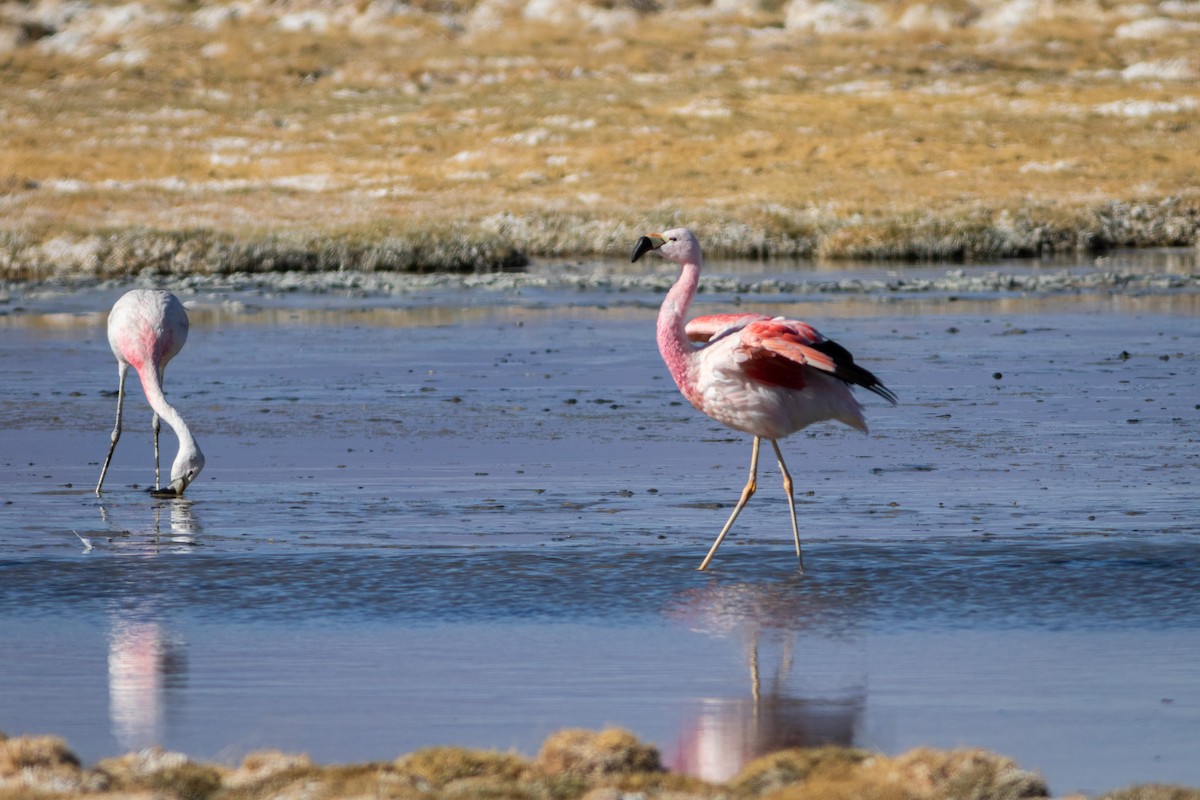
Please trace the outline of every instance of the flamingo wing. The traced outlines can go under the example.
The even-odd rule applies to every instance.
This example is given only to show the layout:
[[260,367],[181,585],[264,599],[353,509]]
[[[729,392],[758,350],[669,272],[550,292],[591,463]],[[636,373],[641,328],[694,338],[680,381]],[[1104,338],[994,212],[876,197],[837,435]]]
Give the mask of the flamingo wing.
[[873,374],[855,363],[851,353],[804,322],[779,318],[759,318],[740,326],[739,335],[740,340],[735,352],[742,369],[748,377],[765,384],[801,390],[806,385],[805,372],[810,368],[833,375],[848,384],[861,386],[895,404],[897,398]]
[[719,314],[700,316],[693,319],[686,324],[686,334],[691,341],[705,343],[726,336],[752,322],[771,320],[769,316],[762,314]]

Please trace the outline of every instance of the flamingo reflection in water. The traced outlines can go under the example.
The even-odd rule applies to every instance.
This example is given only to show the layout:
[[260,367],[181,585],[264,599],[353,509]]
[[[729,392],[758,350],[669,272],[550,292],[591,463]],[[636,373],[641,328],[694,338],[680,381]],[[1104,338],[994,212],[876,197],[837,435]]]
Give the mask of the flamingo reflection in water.
[[[739,635],[745,638],[749,696],[703,698],[694,716],[687,722],[667,760],[670,769],[716,783],[728,782],[754,758],[789,748],[831,745],[852,746],[862,735],[866,705],[866,680],[859,667],[858,637],[850,635],[835,639],[805,635],[804,628],[827,629],[820,617],[828,610],[809,601],[790,584],[771,586],[737,584],[711,586],[681,594],[667,613],[698,631],[721,636]],[[796,636],[800,636],[806,664],[822,663],[822,668],[796,674]],[[774,670],[767,673],[767,665],[774,663]]]
[[[187,681],[187,645],[181,635],[170,628],[152,595],[139,597],[135,602],[121,596],[115,599],[109,612],[108,651],[107,655],[110,723],[113,735],[124,750],[139,750],[164,743],[172,693]],[[110,511],[101,505],[101,517],[110,530],[120,531],[120,537],[90,537],[101,547],[116,545],[126,551],[132,550],[150,559],[164,553],[191,549],[199,528],[187,501],[154,502],[152,528],[144,536],[132,533],[115,524]],[[168,514],[169,532],[164,534],[161,528],[164,507]],[[136,558],[128,564],[130,571],[138,571],[142,559]]]
[[[136,531],[125,528],[116,521],[110,508],[102,503],[99,507],[99,513],[108,530],[104,532],[91,530],[86,538],[76,533],[85,544],[85,552],[95,547],[137,551],[149,555],[165,552],[188,552],[197,545],[197,538],[202,529],[193,512],[190,501],[183,499],[168,501],[164,499],[154,499],[152,507],[153,517],[150,529]],[[163,531],[164,514],[166,515],[167,531]],[[141,511],[145,507],[140,501],[136,506]]]
[[108,673],[110,721],[113,733],[124,750],[140,750],[163,742],[167,712],[171,690],[180,687],[186,681],[187,663],[185,642],[162,622],[152,609],[113,614],[109,631]]

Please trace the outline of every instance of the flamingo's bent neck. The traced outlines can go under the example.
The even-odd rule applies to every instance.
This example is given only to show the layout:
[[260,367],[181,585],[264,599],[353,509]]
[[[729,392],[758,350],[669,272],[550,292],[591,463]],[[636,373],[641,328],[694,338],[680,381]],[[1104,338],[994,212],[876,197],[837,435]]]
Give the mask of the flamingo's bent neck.
[[657,341],[660,353],[680,390],[690,398],[693,388],[689,367],[695,350],[686,333],[686,313],[697,291],[700,271],[699,265],[691,262],[684,262],[678,279],[669,291],[661,307],[657,322]]
[[194,452],[197,448],[195,441],[188,427],[181,416],[166,400],[162,390],[161,383],[152,366],[148,364],[138,372],[148,403],[163,421],[167,423],[176,435],[179,441],[179,454]]

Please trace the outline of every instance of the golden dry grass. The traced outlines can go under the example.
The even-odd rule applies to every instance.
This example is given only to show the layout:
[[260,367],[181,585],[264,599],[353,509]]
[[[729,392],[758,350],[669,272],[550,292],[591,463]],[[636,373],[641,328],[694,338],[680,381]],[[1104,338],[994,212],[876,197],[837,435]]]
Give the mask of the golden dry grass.
[[[303,250],[281,262],[314,270],[342,260],[388,269],[509,267],[525,256],[623,251],[634,233],[679,222],[699,227],[713,254],[968,258],[1079,248],[1193,244],[1200,229],[1200,135],[1195,18],[1123,2],[1043,4],[1036,19],[997,31],[973,21],[999,3],[933,5],[962,16],[958,27],[912,29],[894,23],[912,4],[880,3],[893,22],[870,30],[823,34],[783,27],[784,4],[745,4],[745,14],[715,13],[700,3],[642,13],[560,0],[582,22],[556,23],[522,18],[522,4],[495,2],[502,24],[490,30],[472,22],[482,3],[423,3],[373,17],[368,4],[263,5],[216,22],[217,5],[150,0],[121,25],[94,24],[85,44],[61,52],[50,46],[62,33],[0,49],[0,275],[41,276],[61,265],[105,274],[147,267],[184,272],[279,267],[239,256],[256,250]],[[45,242],[79,244],[97,237],[116,242],[121,255],[79,264]],[[1129,35],[1129,23],[1147,16],[1173,23],[1149,37]],[[381,240],[410,255],[371,262],[365,255]],[[287,30],[287,9],[316,13],[311,29]],[[31,15],[24,5],[4,5],[9,27]],[[156,263],[137,249],[166,252]]]
[[[662,770],[657,749],[621,729],[565,730],[548,737],[536,759],[528,760],[514,754],[436,746],[400,757],[393,762],[321,766],[302,756],[273,751],[250,753],[235,767],[197,763],[180,754],[154,748],[99,762],[85,769],[59,738],[0,736],[0,799],[5,800],[116,800],[120,798],[179,798],[183,800],[259,800],[263,798],[300,798],[324,800],[364,797],[404,800],[515,798],[526,800],[607,800],[628,796],[682,800],[1015,800],[1050,796],[1039,775],[1023,770],[1010,759],[981,750],[938,751],[922,747],[894,757],[843,747],[783,750],[754,760],[727,784],[712,784]],[[1200,789],[1146,783],[1105,794],[1105,800],[1200,800]]]
[[548,738],[536,759],[529,761],[516,755],[451,747],[428,748],[387,763],[317,766],[306,758],[270,751],[249,754],[234,768],[195,763],[182,754],[150,749],[103,761],[85,770],[57,738],[0,737],[0,799],[65,798],[171,797],[186,800],[248,800],[301,797],[317,800],[353,797],[398,798],[409,800],[436,798],[527,798],[531,800],[562,800],[616,798],[633,794],[648,798],[755,800],[761,798],[904,800],[1012,800],[1047,796],[1045,786],[1036,775],[1021,770],[1009,760],[986,752],[917,750],[895,758],[835,747],[782,751],[752,763],[728,785],[717,785],[662,770],[657,749],[619,728],[598,731],[564,730]]

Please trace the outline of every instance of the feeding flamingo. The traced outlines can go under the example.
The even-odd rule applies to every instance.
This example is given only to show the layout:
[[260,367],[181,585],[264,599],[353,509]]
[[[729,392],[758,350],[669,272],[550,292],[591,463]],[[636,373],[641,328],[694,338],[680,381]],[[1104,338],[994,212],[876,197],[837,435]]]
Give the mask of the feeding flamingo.
[[[110,346],[118,362],[118,402],[116,422],[107,456],[95,491],[98,497],[121,431],[126,376],[130,365],[137,371],[148,402],[154,412],[153,422],[155,465],[155,495],[180,496],[204,467],[204,457],[181,416],[166,400],[162,389],[164,369],[169,361],[180,352],[187,338],[189,323],[185,309],[177,297],[169,292],[153,290],[132,290],[123,295],[114,305],[109,315],[107,329]],[[165,489],[159,489],[159,447],[160,417],[173,429],[179,441],[179,450],[172,467],[170,485]]]
[[754,436],[749,478],[730,517],[698,569],[705,571],[732,525],[756,489],[756,476],[761,439],[770,440],[782,473],[791,516],[796,552],[802,571],[803,565],[793,494],[793,484],[777,440],[822,420],[836,420],[865,433],[868,429],[861,407],[850,391],[850,384],[861,386],[895,404],[897,398],[872,373],[854,363],[851,353],[803,322],[758,314],[728,314],[700,317],[685,325],[685,315],[697,291],[702,259],[700,245],[691,230],[678,228],[640,237],[632,251],[632,262],[652,251],[681,266],[681,274],[664,299],[657,321],[657,347],[682,394],[699,410],[722,424]]

